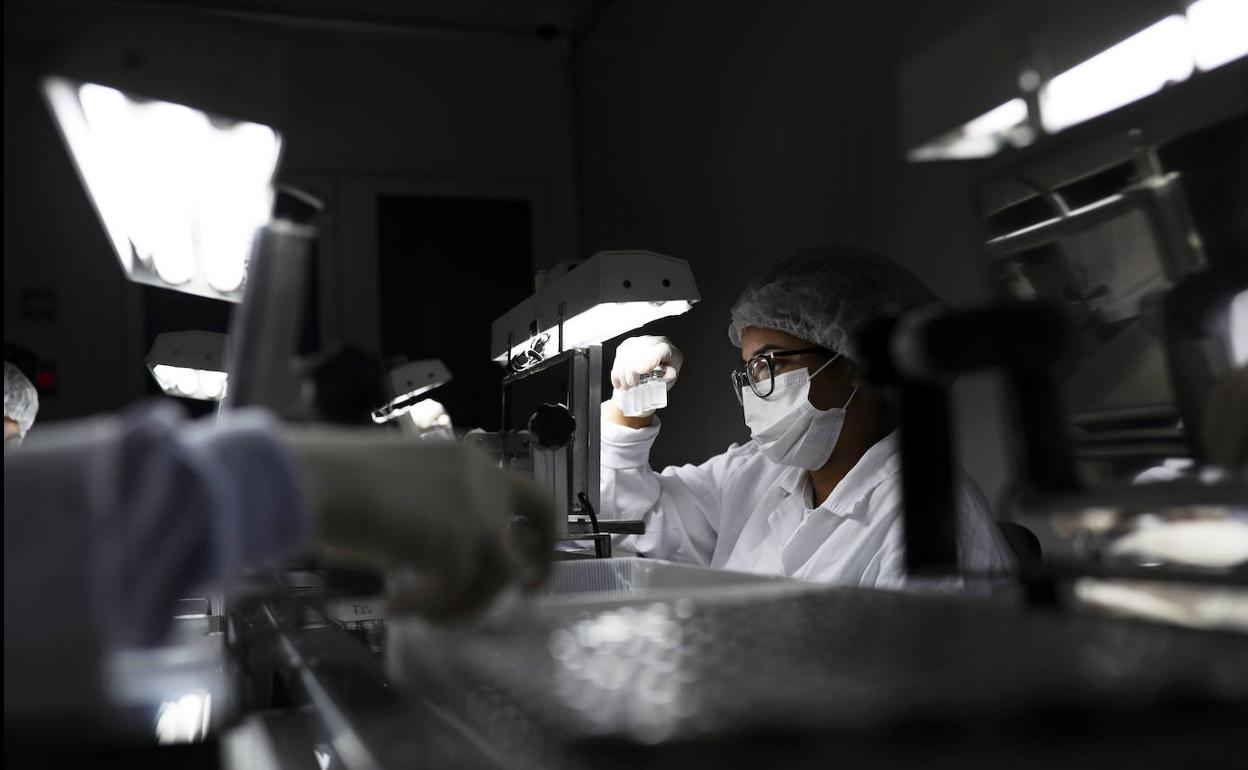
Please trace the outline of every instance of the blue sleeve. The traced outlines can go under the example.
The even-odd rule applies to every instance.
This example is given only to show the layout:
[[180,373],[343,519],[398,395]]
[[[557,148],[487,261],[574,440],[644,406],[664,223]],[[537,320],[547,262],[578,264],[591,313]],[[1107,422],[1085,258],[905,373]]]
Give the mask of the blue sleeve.
[[[31,441],[5,455],[6,674],[9,667],[9,621],[22,611],[10,605],[10,583],[43,586],[42,603],[58,609],[79,607],[109,643],[142,646],[159,642],[169,627],[174,602],[199,587],[229,579],[242,568],[289,555],[308,538],[311,517],[294,461],[276,436],[275,422],[259,411],[230,413],[216,422],[186,423],[180,410],[169,404],[148,404],[120,415],[32,432]],[[48,634],[58,634],[56,623],[42,629]]]
[[95,483],[94,529],[101,534],[100,585],[114,594],[100,597],[104,606],[113,608],[118,622],[108,624],[118,642],[142,645],[158,642],[167,630],[175,601],[197,587],[229,579],[242,569],[289,555],[308,538],[311,518],[293,459],[276,437],[276,424],[261,411],[226,413],[216,422],[184,423],[178,410],[163,405],[127,414],[115,447],[102,454]]

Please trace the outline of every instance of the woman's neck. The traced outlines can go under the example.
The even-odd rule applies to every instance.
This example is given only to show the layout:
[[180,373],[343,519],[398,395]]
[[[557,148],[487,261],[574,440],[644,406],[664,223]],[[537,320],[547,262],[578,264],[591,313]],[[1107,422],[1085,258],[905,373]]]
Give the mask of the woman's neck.
[[868,450],[891,432],[891,427],[880,421],[869,430],[843,430],[829,459],[822,468],[809,472],[813,490],[813,500],[816,507],[822,505]]

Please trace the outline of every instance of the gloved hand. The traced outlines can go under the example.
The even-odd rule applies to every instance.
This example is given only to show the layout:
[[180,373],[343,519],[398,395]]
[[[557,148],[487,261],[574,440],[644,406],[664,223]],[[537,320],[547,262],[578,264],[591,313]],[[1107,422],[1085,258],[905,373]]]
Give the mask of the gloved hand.
[[413,405],[408,412],[408,416],[414,427],[422,431],[438,427],[450,428],[452,423],[448,414],[442,404],[432,399],[425,399]]
[[[536,588],[544,578],[553,548],[553,507],[535,488],[520,477],[501,471],[477,450],[456,443],[431,443],[365,430],[313,428],[289,429],[284,437],[301,467],[314,518],[313,547],[324,557],[373,568],[388,576],[392,609],[444,616],[479,609],[510,583]],[[513,516],[519,516],[524,524],[511,527]]]
[[409,407],[401,419],[401,425],[405,431],[416,435],[423,439],[455,440],[451,419],[442,404],[432,399],[425,399]]
[[665,337],[657,336],[639,336],[624,340],[617,349],[615,358],[611,371],[611,380],[613,388],[619,390],[626,390],[639,384],[641,376],[661,367],[664,369],[664,380],[669,390],[673,387],[683,364],[683,353]]

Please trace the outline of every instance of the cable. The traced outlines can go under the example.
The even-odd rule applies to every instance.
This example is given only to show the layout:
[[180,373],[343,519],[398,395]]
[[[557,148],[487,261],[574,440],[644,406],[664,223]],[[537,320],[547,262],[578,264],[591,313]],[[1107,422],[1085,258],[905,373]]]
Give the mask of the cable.
[[601,534],[598,520],[594,509],[586,493],[582,491],[577,496],[590,518],[592,530],[594,534]]
[[550,338],[549,333],[544,333],[532,339],[528,348],[515,356],[509,361],[508,368],[514,373],[521,373],[545,360],[544,349]]

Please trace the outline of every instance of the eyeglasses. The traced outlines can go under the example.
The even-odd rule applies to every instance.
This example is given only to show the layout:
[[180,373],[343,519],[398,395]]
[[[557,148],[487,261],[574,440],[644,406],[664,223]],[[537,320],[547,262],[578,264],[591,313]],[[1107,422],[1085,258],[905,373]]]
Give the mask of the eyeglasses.
[[750,358],[742,370],[733,370],[730,374],[734,392],[739,402],[743,402],[743,389],[748,385],[759,398],[768,398],[774,390],[774,375],[777,364],[774,359],[818,352],[828,354],[827,350],[820,347],[810,347],[802,349],[770,351],[758,354]]

